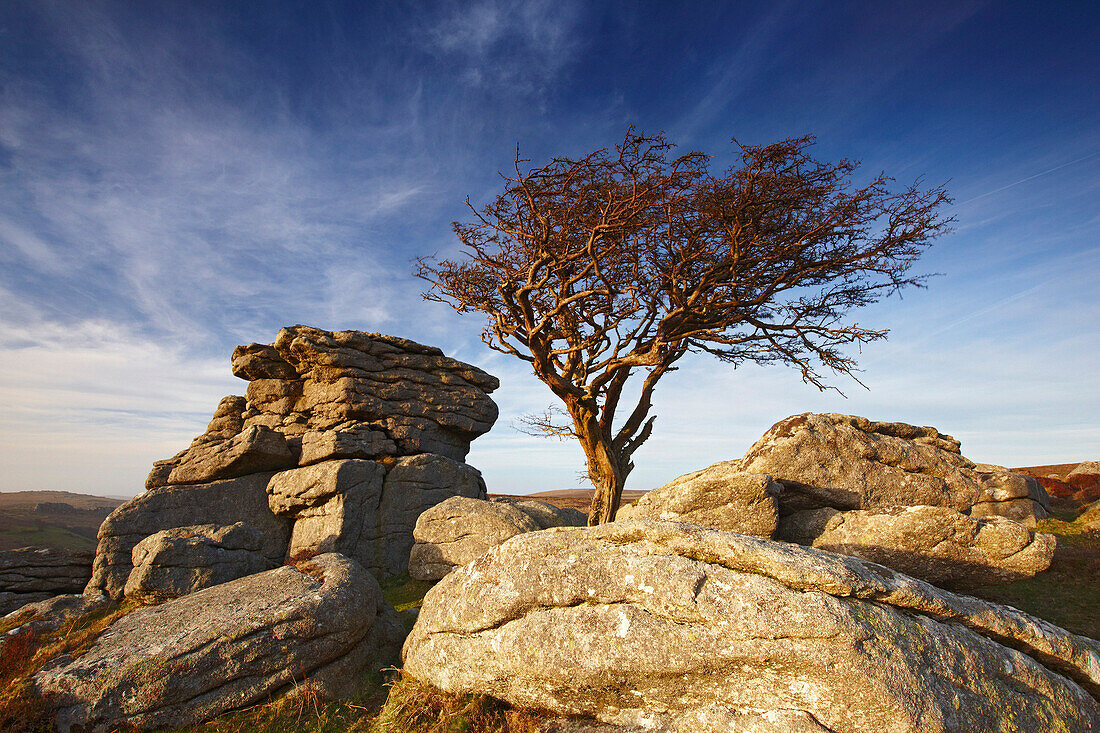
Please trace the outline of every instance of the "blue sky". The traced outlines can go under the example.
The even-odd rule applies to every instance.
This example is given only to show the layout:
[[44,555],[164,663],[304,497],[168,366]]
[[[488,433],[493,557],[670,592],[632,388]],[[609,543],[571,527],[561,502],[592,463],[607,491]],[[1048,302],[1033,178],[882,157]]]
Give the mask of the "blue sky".
[[935,426],[963,440],[963,453],[979,461],[1019,465],[1100,458],[1100,301],[1095,290],[1100,272],[1100,61],[1096,2],[943,2],[593,3],[571,2],[374,3],[66,2],[8,0],[0,6],[0,403],[0,490],[48,488],[128,495],[139,491],[151,461],[174,454],[203,428],[221,395],[244,392],[227,364],[234,344],[270,340],[285,323],[380,331],[434,344],[501,377],[501,420],[469,455],[494,492],[532,491],[578,485],[579,447],[525,436],[511,427],[518,414],[544,409],[553,398],[518,362],[486,350],[477,338],[481,322],[420,299],[410,259],[456,251],[450,221],[465,217],[463,199],[483,204],[493,196],[518,144],[535,162],[612,145],[630,123],[713,155],[716,170],[731,162],[730,137],[755,145],[809,133],[818,136],[817,157],[861,159],[865,172],[949,184],[959,225],[918,263],[919,271],[941,273],[928,286],[864,310],[860,323],[892,329],[890,340],[863,348],[861,386],[838,379],[847,399],[803,385],[793,369],[725,366],[706,358],[691,359],[658,388],[656,434],[638,454],[629,488],[651,488],[712,462],[740,456],[770,424],[797,411],[836,411]]

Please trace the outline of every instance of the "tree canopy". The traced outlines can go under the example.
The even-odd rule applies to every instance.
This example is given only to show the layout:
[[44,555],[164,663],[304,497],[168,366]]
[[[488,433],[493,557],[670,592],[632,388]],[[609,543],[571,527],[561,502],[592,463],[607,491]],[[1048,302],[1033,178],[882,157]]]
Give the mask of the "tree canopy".
[[[857,162],[821,162],[810,157],[811,136],[759,146],[737,144],[737,163],[718,176],[709,172],[710,157],[696,151],[678,155],[663,135],[639,135],[632,127],[615,150],[600,149],[577,159],[561,157],[535,168],[517,152],[513,172],[503,175],[504,191],[480,210],[470,205],[474,220],[453,225],[464,251],[461,259],[419,258],[417,275],[432,284],[425,297],[488,317],[481,337],[490,348],[525,360],[562,403],[568,419],[558,424],[549,414],[529,422],[539,432],[577,437],[585,451],[589,477],[596,489],[588,521],[592,524],[613,520],[636,451],[653,433],[652,396],[656,384],[687,352],[706,352],[728,363],[782,363],[798,368],[804,381],[826,389],[823,371],[850,375],[857,365],[842,347],[885,338],[887,330],[867,328],[845,318],[849,311],[923,280],[909,271],[923,250],[951,224],[941,211],[949,199],[943,186],[923,188],[920,180],[893,193],[885,173],[856,184]],[[619,405],[625,394],[638,395],[633,405]]]

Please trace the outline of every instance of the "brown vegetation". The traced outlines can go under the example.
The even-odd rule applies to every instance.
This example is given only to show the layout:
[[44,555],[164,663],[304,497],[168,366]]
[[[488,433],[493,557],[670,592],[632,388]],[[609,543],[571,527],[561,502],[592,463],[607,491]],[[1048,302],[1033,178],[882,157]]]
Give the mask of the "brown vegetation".
[[[32,677],[49,661],[63,654],[77,657],[87,649],[97,637],[117,619],[138,607],[135,602],[125,602],[85,614],[68,621],[57,630],[39,634],[29,627],[6,638],[18,638],[14,646],[4,645],[0,668],[0,731],[28,733],[53,730],[51,702],[40,697],[30,683]],[[18,623],[25,623],[32,618],[21,617]]]

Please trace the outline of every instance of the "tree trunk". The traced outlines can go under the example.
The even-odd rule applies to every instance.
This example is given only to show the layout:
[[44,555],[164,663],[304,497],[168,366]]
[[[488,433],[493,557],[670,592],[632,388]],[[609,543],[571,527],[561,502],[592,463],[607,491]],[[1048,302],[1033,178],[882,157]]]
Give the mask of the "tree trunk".
[[576,433],[586,455],[589,477],[596,489],[590,506],[588,525],[592,526],[613,521],[620,504],[623,489],[628,471],[624,470],[619,459],[614,453],[609,440],[604,436],[594,415],[580,408],[572,411]]
[[588,525],[592,526],[613,521],[620,505],[625,480],[618,472],[614,472],[609,475],[600,476],[591,502],[588,520]]

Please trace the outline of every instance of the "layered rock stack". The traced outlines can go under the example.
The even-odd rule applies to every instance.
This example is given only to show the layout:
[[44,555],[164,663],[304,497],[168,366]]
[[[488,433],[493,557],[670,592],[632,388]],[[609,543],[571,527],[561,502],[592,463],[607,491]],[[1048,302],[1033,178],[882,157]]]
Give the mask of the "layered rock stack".
[[42,601],[61,594],[77,593],[85,586],[91,573],[92,552],[42,547],[26,547],[14,550],[0,551],[0,616],[5,615],[27,604]]
[[[174,457],[156,462],[146,482],[146,492],[118,508],[101,526],[93,573],[87,589],[122,598],[135,563],[142,568],[130,587],[151,598],[173,597],[225,580],[235,573],[255,572],[260,562],[271,568],[303,553],[339,552],[357,561],[378,578],[405,573],[413,541],[412,530],[419,513],[451,496],[485,497],[485,488],[479,472],[463,462],[472,440],[491,429],[498,409],[489,396],[499,380],[475,367],[447,357],[438,349],[399,338],[355,331],[330,332],[304,326],[282,328],[273,344],[240,345],[232,356],[233,374],[249,382],[245,395],[222,398],[205,433]],[[245,526],[232,533],[236,545],[227,546],[217,529],[240,523]],[[182,530],[158,540],[142,541],[166,530]],[[206,566],[218,566],[218,572],[192,572]]]

